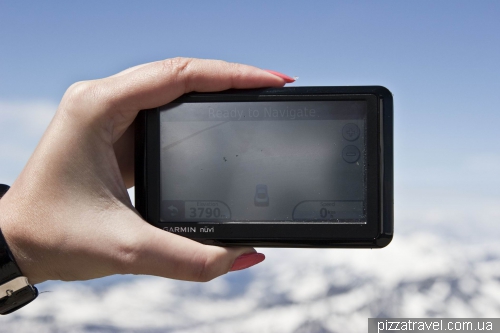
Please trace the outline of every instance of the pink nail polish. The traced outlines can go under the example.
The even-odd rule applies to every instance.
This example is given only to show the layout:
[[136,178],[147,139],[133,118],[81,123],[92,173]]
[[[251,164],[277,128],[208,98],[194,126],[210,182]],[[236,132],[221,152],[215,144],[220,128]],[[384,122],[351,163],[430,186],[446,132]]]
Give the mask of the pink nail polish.
[[286,83],[291,83],[295,81],[295,79],[291,77],[281,73],[271,70],[264,70],[269,73],[277,76],[285,80]]
[[265,255],[261,253],[251,253],[249,254],[245,254],[241,255],[236,259],[231,267],[230,271],[236,271],[248,268],[257,264],[265,260]]

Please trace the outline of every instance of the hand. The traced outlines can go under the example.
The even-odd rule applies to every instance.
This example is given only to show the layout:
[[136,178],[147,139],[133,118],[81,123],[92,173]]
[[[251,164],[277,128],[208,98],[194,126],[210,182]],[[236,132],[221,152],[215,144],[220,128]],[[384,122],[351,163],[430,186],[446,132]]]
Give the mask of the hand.
[[249,247],[225,248],[205,245],[159,229],[145,222],[132,207],[126,188],[133,186],[133,130],[131,124],[140,110],[161,106],[188,92],[195,91],[204,92],[225,90],[231,88],[280,87],[288,81],[277,74],[248,66],[217,61],[177,58],[136,66],[108,78],[75,83],[66,92],[52,121],[23,171],[7,193],[0,201],[0,227],[22,271],[32,284],[50,280],[85,280],[116,274],[144,274],[184,280],[207,281],[234,269],[244,268],[263,260],[264,256]]

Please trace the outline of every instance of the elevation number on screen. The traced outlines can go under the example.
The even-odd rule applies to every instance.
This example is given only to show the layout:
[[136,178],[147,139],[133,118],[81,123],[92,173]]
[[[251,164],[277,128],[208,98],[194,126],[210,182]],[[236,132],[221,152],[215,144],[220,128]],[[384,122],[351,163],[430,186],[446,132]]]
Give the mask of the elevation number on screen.
[[221,217],[221,210],[218,208],[201,207],[197,208],[192,207],[191,209],[190,207],[190,213],[189,217],[192,218],[210,218],[214,217],[216,218]]

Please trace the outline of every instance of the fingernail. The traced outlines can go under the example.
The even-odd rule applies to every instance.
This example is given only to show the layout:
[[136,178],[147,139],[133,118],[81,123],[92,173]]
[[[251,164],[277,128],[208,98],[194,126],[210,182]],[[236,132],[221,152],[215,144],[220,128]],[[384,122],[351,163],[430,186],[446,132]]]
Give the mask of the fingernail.
[[251,253],[249,254],[245,254],[241,255],[236,259],[231,267],[230,271],[236,271],[248,268],[257,264],[265,260],[265,255],[261,253]]
[[286,83],[291,83],[295,81],[295,79],[291,77],[281,73],[271,70],[264,70],[269,73],[277,76],[285,80]]

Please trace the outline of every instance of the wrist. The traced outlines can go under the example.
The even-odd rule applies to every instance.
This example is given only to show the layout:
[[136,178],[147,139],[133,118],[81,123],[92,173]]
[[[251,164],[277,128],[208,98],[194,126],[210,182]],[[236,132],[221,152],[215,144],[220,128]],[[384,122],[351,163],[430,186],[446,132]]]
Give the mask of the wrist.
[[0,228],[1,236],[9,249],[10,255],[24,277],[25,276],[31,284],[41,283],[46,280],[42,278],[41,274],[37,274],[36,264],[31,258],[28,250],[22,250],[29,248],[30,241],[27,238],[27,232],[20,227],[23,223],[18,214],[14,214],[15,209],[9,207],[8,198],[2,199],[2,194],[0,190]]
[[[21,271],[12,253],[2,232],[1,226],[5,226],[5,223],[0,222],[0,314],[9,314],[24,306],[34,300],[38,295],[38,290],[28,282],[28,280]],[[0,197],[8,190],[8,186],[2,185],[0,188]]]
[[0,315],[8,314],[17,310],[28,304],[38,296],[38,292],[37,288],[30,284],[25,276],[21,273],[0,229]]

